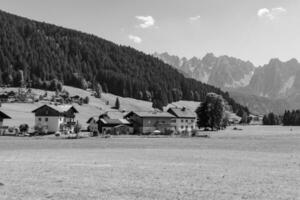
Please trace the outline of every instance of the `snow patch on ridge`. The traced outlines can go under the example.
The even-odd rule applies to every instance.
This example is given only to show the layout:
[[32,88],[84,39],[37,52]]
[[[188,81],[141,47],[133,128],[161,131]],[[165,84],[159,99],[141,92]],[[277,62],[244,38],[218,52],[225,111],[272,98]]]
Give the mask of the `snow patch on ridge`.
[[246,86],[249,84],[254,73],[254,71],[250,71],[250,73],[244,75],[244,77],[238,81],[233,81],[231,84],[225,83],[224,87],[231,88],[245,87]]
[[279,94],[286,94],[287,91],[292,88],[293,85],[295,81],[295,76],[291,76],[285,83],[281,89],[280,88]]
[[202,72],[204,73],[201,73],[201,77],[198,79],[202,81],[200,82],[207,83],[208,83],[209,77],[210,79],[210,74],[206,72]]

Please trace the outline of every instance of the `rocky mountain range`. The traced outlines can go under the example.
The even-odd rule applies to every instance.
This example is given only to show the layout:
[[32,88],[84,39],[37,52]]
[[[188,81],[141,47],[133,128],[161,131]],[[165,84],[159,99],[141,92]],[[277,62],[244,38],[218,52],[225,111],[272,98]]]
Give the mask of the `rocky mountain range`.
[[194,57],[190,59],[185,58],[181,58],[164,53],[160,54],[156,53],[154,55],[175,68],[186,76],[221,88],[224,90],[228,91],[233,98],[240,103],[248,107],[253,113],[262,114],[268,112],[282,113],[287,109],[295,109],[300,108],[300,64],[296,59],[292,59],[286,62],[283,62],[278,59],[271,59],[269,63],[263,66],[257,67],[250,62],[227,56],[222,56],[218,57],[210,53],[204,56],[202,59]]
[[231,57],[226,56],[216,57],[214,54],[210,53],[206,55],[201,59],[196,57],[190,59],[184,58],[180,58],[176,56],[169,55],[168,53],[163,53],[161,54],[155,53],[154,56],[159,58],[168,64],[174,67],[185,74],[187,76],[208,84],[213,85],[217,87],[223,88],[233,88],[244,87],[248,85],[255,70],[255,66],[251,62],[247,62]]

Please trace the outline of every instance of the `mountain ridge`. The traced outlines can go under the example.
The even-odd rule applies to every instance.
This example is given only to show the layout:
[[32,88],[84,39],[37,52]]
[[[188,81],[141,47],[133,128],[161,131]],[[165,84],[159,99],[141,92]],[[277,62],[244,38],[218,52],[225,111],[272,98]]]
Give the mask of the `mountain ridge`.
[[197,80],[202,81],[217,86],[230,93],[236,101],[246,106],[249,106],[250,111],[264,113],[273,111],[277,113],[282,113],[287,109],[295,109],[300,107],[300,103],[298,103],[300,99],[300,63],[294,58],[284,62],[276,58],[271,59],[268,64],[262,66],[256,67],[249,61],[244,61],[240,59],[228,56],[223,56],[217,57],[211,53],[206,54],[203,58],[192,57],[192,59],[182,58],[166,53],[159,54],[155,52],[154,56],[173,66],[180,71],[183,71],[191,77]]

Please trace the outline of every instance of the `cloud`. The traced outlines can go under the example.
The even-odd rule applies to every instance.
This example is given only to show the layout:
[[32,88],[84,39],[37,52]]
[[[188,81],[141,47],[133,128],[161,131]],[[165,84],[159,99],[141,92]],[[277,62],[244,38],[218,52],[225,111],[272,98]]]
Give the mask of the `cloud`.
[[257,15],[258,17],[263,18],[270,20],[273,20],[283,14],[287,12],[287,11],[285,8],[281,7],[277,7],[275,8],[270,9],[266,8],[262,8],[258,10]]
[[198,21],[201,17],[202,16],[199,15],[195,16],[189,17],[189,21],[191,22]]
[[133,41],[135,43],[139,44],[143,41],[142,40],[140,37],[132,35],[130,35],[128,36],[129,40]]
[[141,24],[139,24],[139,27],[142,28],[147,28],[151,27],[155,25],[155,21],[153,17],[151,16],[136,16],[136,20],[137,18],[140,22],[141,20]]

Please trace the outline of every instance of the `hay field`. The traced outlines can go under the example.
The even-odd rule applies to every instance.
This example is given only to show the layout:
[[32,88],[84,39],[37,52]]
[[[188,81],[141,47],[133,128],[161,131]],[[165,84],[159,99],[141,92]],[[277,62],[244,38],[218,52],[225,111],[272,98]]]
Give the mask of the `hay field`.
[[52,137],[34,138],[24,138],[0,137],[0,199],[20,199],[24,200],[45,199],[70,199],[74,200],[93,199],[131,200],[136,199],[206,199],[228,200],[241,199],[268,199],[272,200],[287,199],[300,199],[300,128],[280,127],[250,127],[243,127],[244,131],[233,131],[232,127],[222,132],[213,134],[210,139],[198,138],[162,138],[120,137],[107,139],[91,138],[76,140],[63,140]]

